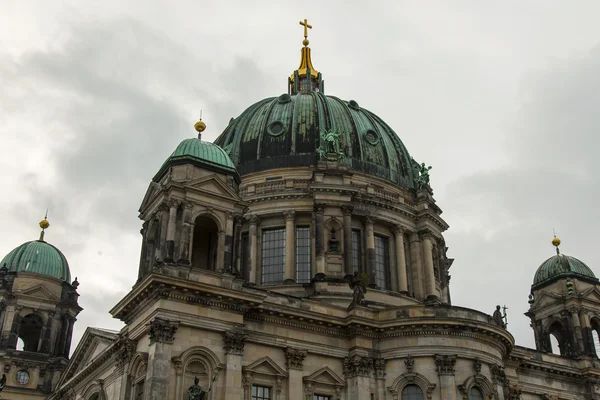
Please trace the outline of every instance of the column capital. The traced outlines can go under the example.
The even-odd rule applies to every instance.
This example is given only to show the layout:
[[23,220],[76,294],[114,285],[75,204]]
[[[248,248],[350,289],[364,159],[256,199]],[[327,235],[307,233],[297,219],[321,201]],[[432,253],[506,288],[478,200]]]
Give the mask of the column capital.
[[170,207],[169,208],[169,204],[166,202],[162,202],[157,208],[158,211],[161,212],[168,212]]
[[412,373],[413,372],[414,364],[414,358],[409,354],[404,361],[405,366],[408,373]]
[[369,214],[364,216],[364,221],[365,225],[373,225],[375,221],[375,218],[371,215]]
[[375,375],[375,379],[376,379],[380,380],[385,379],[386,374],[385,371],[387,360],[386,360],[382,358],[374,358],[373,361]]
[[187,201],[183,203],[185,209],[188,210],[192,210],[194,206],[194,203]]
[[435,355],[435,362],[437,369],[439,375],[454,375],[455,371],[456,355]]
[[157,317],[151,321],[149,325],[149,329],[148,333],[150,338],[150,344],[155,342],[172,343],[174,339],[174,336],[179,327],[179,323],[174,322],[164,319]]
[[219,236],[217,237],[222,237],[226,236],[226,232],[222,230],[220,231],[219,231],[217,235]]
[[226,354],[243,355],[245,344],[245,340],[247,335],[242,332],[230,331],[226,331],[222,333],[222,337],[224,342],[224,349]]
[[349,378],[358,376],[362,376],[369,377],[373,369],[373,358],[355,355],[353,356],[343,358],[343,364],[344,374]]
[[349,205],[343,205],[341,208],[344,216],[351,216],[353,212],[354,208],[353,206]]
[[175,367],[177,373],[181,373],[183,369],[183,365],[182,360],[180,356],[174,356],[176,357],[172,357],[171,361],[172,361]]
[[307,354],[307,350],[302,350],[295,348],[290,347],[286,347],[284,350],[285,354],[287,369],[294,369],[303,370],[303,362]]
[[424,229],[426,230],[419,231],[419,235],[421,236],[422,240],[428,240],[432,242],[436,242],[436,238],[432,231],[428,229]]
[[253,214],[246,217],[249,221],[250,225],[254,225],[256,226],[260,225],[260,218],[258,215],[254,214]]
[[315,214],[318,214],[323,215],[325,206],[325,204],[324,204],[319,203],[314,205],[314,210]]
[[234,220],[235,217],[233,212],[231,211],[225,211],[225,216],[227,220]]
[[177,199],[169,199],[167,203],[169,208],[177,208],[181,203],[181,201]]
[[398,224],[392,228],[392,233],[395,235],[403,235],[406,230],[406,228],[404,225]]
[[293,210],[287,210],[283,212],[283,214],[286,222],[287,221],[294,221],[295,219],[295,211]]

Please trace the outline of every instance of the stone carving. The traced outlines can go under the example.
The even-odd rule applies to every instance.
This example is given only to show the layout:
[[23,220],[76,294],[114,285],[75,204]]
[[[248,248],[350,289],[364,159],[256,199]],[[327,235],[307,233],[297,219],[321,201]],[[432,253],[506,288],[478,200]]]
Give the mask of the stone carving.
[[507,400],[521,400],[522,389],[519,386],[515,385],[509,387]]
[[387,360],[386,360],[382,358],[374,358],[373,361],[374,370],[376,379],[385,379],[386,374],[385,371]]
[[230,354],[242,355],[244,350],[246,334],[241,332],[229,331],[224,331],[222,335],[224,343],[224,349],[226,354],[232,353]]
[[430,181],[430,177],[429,172],[432,168],[431,166],[427,166],[423,163],[419,164],[416,160],[412,159],[413,167],[415,173],[415,177],[414,181],[419,190],[429,185]]
[[178,324],[169,321],[161,318],[155,318],[149,325],[149,329],[150,343],[158,342],[169,343],[173,342],[175,333],[178,328]]
[[356,270],[353,275],[349,277],[349,285],[353,292],[353,299],[350,305],[351,306],[364,304],[364,299],[367,289],[365,284]]
[[320,131],[320,145],[316,150],[322,159],[329,161],[340,161],[345,158],[345,154],[340,150],[339,139],[342,133],[338,133],[333,130],[328,131]]
[[303,361],[307,355],[307,351],[294,348],[288,346],[285,350],[286,363],[288,369],[297,369],[302,370],[303,366]]
[[213,377],[209,386],[206,390],[199,385],[199,378],[196,376],[194,380],[194,384],[190,386],[187,390],[189,396],[189,400],[204,400],[212,388],[212,383],[217,379],[217,373]]
[[480,374],[482,366],[482,364],[478,357],[473,362],[473,367],[475,371],[476,374]]
[[492,376],[492,382],[497,385],[505,386],[507,384],[507,380],[506,375],[504,369],[504,367],[496,365],[491,366]]
[[117,361],[117,367],[120,367],[129,362],[132,356],[135,351],[135,341],[128,339],[127,335],[121,335],[118,340],[118,344],[117,345],[119,348],[116,355]]
[[343,367],[345,375],[350,378],[358,376],[364,376],[368,377],[373,369],[373,359],[368,357],[364,357],[356,355],[352,356],[343,358]]
[[413,372],[414,364],[414,360],[411,355],[408,355],[404,362],[408,373],[412,373]]
[[492,317],[493,322],[498,326],[504,329],[506,329],[506,322],[505,324],[506,313],[502,314],[500,305],[497,305]]
[[440,355],[435,355],[435,362],[439,375],[454,375],[455,371],[456,356]]

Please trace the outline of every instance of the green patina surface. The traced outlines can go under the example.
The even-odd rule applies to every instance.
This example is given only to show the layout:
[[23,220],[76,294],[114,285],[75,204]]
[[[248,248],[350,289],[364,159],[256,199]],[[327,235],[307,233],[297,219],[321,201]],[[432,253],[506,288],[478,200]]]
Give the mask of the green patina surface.
[[0,261],[0,266],[6,266],[9,271],[36,273],[54,277],[66,281],[70,283],[70,272],[68,263],[62,252],[55,247],[48,243],[43,241],[33,241],[24,243],[11,251]]
[[533,286],[538,285],[557,277],[562,276],[577,276],[596,279],[595,275],[587,265],[581,261],[573,257],[562,254],[558,254],[543,262],[538,269],[534,277]]
[[[155,181],[159,180],[170,165],[186,163],[195,163],[211,169],[231,173],[237,176],[236,168],[228,155],[226,150],[212,143],[203,141],[196,138],[190,138],[182,141],[168,159],[164,162],[159,171],[154,178]],[[226,149],[231,150],[231,146]]]
[[238,117],[232,120],[228,126],[215,142],[218,146],[228,149],[232,161],[241,175],[256,171],[282,167],[310,166],[319,160],[332,160],[322,150],[326,148],[322,132],[333,132],[340,135],[336,144],[339,154],[344,156],[339,159],[351,169],[386,179],[406,188],[417,189],[416,181],[418,174],[415,170],[409,154],[399,137],[381,118],[352,101],[345,101],[333,96],[327,96],[320,92],[302,92],[295,95],[284,95],[265,99],[251,106]]

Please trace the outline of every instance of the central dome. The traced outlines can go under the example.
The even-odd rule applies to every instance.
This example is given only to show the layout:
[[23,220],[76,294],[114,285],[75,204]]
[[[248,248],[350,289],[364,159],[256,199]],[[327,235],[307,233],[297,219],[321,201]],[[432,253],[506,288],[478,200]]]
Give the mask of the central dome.
[[333,133],[337,140],[336,156],[338,161],[348,166],[350,170],[358,171],[384,179],[406,188],[415,188],[416,175],[409,153],[397,135],[383,120],[373,113],[363,108],[355,100],[345,101],[333,96],[326,96],[321,91],[309,91],[287,94],[262,100],[251,106],[237,118],[231,120],[229,125],[215,142],[226,151],[237,168],[240,175],[276,168],[307,166],[314,166],[320,160],[328,160],[323,150],[327,144],[325,138],[328,133]]

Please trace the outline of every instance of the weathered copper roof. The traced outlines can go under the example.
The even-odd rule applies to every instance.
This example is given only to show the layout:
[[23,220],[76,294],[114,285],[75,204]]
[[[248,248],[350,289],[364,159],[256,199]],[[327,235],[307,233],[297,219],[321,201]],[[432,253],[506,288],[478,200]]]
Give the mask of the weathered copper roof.
[[65,257],[61,251],[52,245],[44,241],[31,241],[22,244],[14,249],[5,256],[0,263],[0,266],[6,266],[9,271],[22,272],[28,272],[51,276],[66,281],[70,283],[70,272],[68,263]]
[[287,167],[308,166],[315,165],[320,158],[317,150],[324,147],[322,135],[332,131],[340,135],[338,139],[341,162],[346,163],[351,170],[359,171],[382,178],[407,188],[415,188],[415,174],[409,153],[396,133],[378,116],[363,108],[355,100],[347,101],[315,91],[308,91],[293,95],[285,94],[275,98],[267,98],[251,106],[237,118],[231,120],[229,125],[215,142],[227,151],[241,176],[256,171]]
[[543,262],[535,273],[533,286],[537,286],[554,280],[561,277],[579,277],[590,278],[597,280],[592,270],[583,262],[573,257],[563,254],[558,254]]

